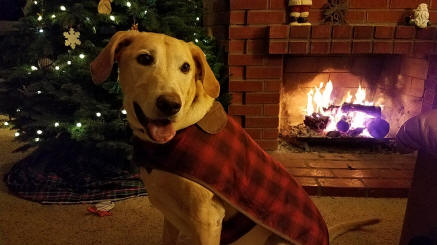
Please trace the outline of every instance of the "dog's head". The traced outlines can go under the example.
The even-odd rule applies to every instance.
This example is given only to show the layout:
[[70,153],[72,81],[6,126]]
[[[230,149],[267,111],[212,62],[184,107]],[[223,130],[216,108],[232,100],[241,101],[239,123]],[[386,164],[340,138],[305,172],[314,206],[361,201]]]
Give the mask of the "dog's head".
[[124,98],[123,102],[129,124],[136,136],[144,140],[162,144],[170,141],[178,130],[196,123],[208,112],[214,100],[219,94],[220,88],[202,50],[193,43],[189,43],[161,34],[132,31],[120,31],[115,34],[107,45],[91,64],[91,70],[93,81],[97,84],[101,83],[107,79],[111,72],[114,62],[118,62],[119,70],[119,78]]

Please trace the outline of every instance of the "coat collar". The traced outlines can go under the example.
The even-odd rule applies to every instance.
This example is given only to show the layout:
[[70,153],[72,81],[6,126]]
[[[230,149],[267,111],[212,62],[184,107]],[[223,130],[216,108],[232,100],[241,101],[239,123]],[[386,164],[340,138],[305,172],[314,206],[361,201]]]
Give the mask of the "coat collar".
[[212,134],[216,134],[218,133],[226,126],[228,119],[227,115],[222,106],[219,102],[215,101],[214,102],[211,108],[207,113],[197,124],[201,129],[207,133]]

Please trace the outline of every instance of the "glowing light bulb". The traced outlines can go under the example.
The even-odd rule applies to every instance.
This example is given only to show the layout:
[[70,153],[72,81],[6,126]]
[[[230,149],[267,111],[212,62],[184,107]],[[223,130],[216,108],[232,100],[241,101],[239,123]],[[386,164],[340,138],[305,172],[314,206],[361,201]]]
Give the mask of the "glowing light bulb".
[[195,19],[198,21],[201,19],[198,17]]
[[126,115],[127,113],[128,112],[124,109],[120,112],[122,112],[122,114]]
[[4,122],[4,125],[7,126],[10,124],[8,122]]
[[70,65],[73,63],[71,61],[67,61],[67,64]]
[[148,11],[146,10],[144,12],[146,15]]
[[38,90],[37,93],[38,94],[42,94],[42,91]]
[[63,5],[61,5],[60,8],[61,11],[66,11],[66,7]]
[[76,127],[82,127],[82,125],[79,121],[77,124],[76,122]]
[[39,21],[41,21],[43,19],[41,15],[36,19]]
[[115,21],[115,17],[112,15],[108,18],[110,18],[110,20]]
[[45,31],[43,29],[39,29],[39,32],[42,33]]
[[34,4],[37,5],[39,3],[36,1],[34,1]]
[[59,125],[58,121],[57,123],[56,121],[54,124],[55,127],[58,127]]
[[51,17],[52,19],[56,18],[56,15],[54,13]]
[[129,7],[131,7],[131,3],[129,1],[126,3],[127,7],[131,8]]
[[40,140],[40,138],[38,136],[36,139],[35,137],[35,142],[39,142]]
[[14,134],[16,138],[17,137],[21,135],[19,134],[21,133],[17,132]]
[[59,70],[61,68],[59,66],[55,66],[55,70]]
[[80,53],[79,58],[84,59],[85,57],[85,55],[83,54],[81,54]]
[[31,70],[34,71],[38,70],[39,69],[35,66],[31,66]]
[[42,130],[38,130],[35,132],[39,135],[40,135],[44,132]]
[[96,115],[97,117],[101,117],[101,113],[99,112],[97,112]]
[[19,108],[15,111],[17,112],[20,112],[21,110]]

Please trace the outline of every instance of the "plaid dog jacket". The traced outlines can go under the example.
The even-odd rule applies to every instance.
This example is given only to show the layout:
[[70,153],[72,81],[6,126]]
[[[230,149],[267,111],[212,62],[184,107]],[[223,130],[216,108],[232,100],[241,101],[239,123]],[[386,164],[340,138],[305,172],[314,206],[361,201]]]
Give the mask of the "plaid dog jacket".
[[[142,141],[138,139],[134,140],[134,154],[133,161],[150,171],[154,168],[174,173],[194,181],[209,189],[254,222],[268,229],[285,239],[296,244],[307,245],[325,245],[329,243],[327,227],[321,215],[302,187],[281,165],[269,155],[230,117],[225,114],[220,104],[216,102],[208,114],[197,124],[178,131],[176,135],[170,142],[161,145]],[[225,118],[222,129],[213,134],[206,132],[202,128],[202,123],[211,119],[211,114],[221,110]],[[226,241],[227,234],[222,233],[221,244],[229,243],[233,239]]]

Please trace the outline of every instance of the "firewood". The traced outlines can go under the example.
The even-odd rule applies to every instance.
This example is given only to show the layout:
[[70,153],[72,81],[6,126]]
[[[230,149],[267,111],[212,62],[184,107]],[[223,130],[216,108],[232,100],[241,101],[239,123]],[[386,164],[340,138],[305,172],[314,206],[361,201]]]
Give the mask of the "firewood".
[[319,114],[314,113],[310,116],[305,116],[304,123],[307,126],[312,129],[317,131],[321,131],[325,129],[326,128],[329,121],[329,117],[328,116],[324,116]]
[[377,106],[369,106],[357,104],[348,103],[344,103],[341,107],[342,112],[345,113],[352,112],[356,111],[365,113],[371,116],[373,116],[379,118],[381,117],[381,107]]
[[350,125],[345,118],[342,118],[341,120],[337,122],[336,127],[338,130],[338,131],[342,132],[346,132],[350,129]]
[[347,133],[348,136],[352,137],[356,137],[361,134],[364,130],[366,128],[354,128],[356,129],[349,130]]
[[387,121],[380,118],[373,118],[366,121],[365,124],[368,131],[371,136],[377,139],[381,139],[385,137],[388,133],[390,129],[390,126],[388,122]]

